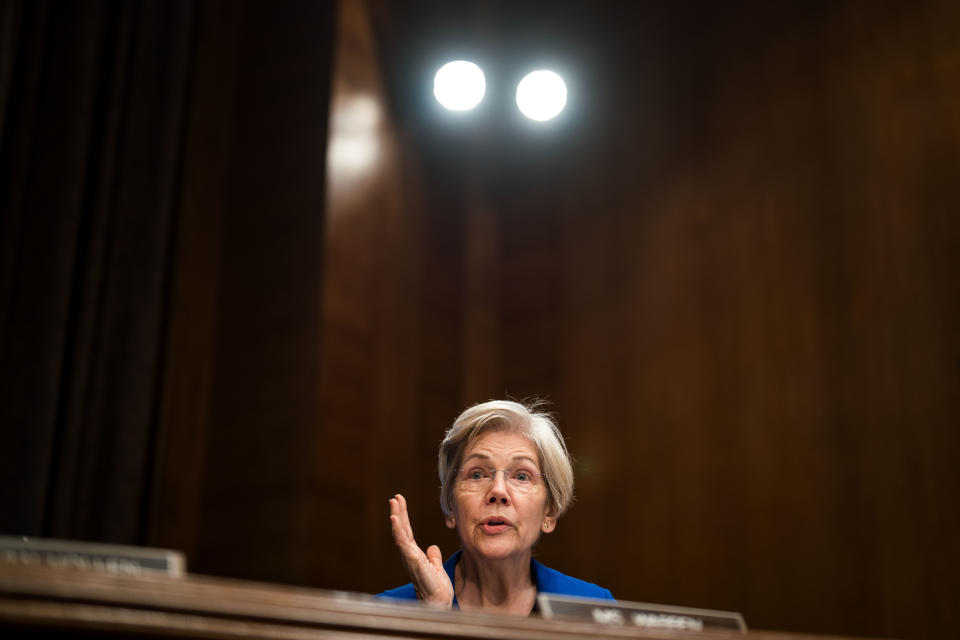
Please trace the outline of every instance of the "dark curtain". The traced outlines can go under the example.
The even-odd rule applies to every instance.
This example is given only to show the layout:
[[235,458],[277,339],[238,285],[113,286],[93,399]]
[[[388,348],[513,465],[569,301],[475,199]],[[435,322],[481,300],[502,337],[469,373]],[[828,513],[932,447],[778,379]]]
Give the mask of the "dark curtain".
[[185,551],[191,569],[234,576],[311,583],[316,573],[303,555],[315,536],[307,525],[321,489],[312,480],[319,437],[319,347],[326,137],[335,3],[310,0],[150,0],[71,2],[0,2],[0,478],[0,534],[17,534],[163,546]]
[[151,453],[163,372],[164,331],[174,259],[177,216],[196,13],[192,2],[58,2],[30,0],[0,4],[0,269],[0,496],[0,533],[49,536],[131,543],[144,541],[151,470]]

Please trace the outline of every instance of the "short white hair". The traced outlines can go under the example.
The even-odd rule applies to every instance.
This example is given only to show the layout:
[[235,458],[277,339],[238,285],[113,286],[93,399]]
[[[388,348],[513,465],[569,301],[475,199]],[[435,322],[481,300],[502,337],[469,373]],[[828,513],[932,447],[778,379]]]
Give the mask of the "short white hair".
[[555,517],[562,515],[572,502],[574,483],[572,460],[561,433],[550,415],[538,410],[542,404],[535,402],[525,404],[503,400],[492,400],[469,407],[459,415],[445,435],[439,449],[438,470],[441,483],[440,503],[444,514],[448,516],[452,514],[456,477],[465,451],[481,436],[491,431],[506,431],[520,433],[533,443],[539,454],[539,464],[548,490],[549,512]]

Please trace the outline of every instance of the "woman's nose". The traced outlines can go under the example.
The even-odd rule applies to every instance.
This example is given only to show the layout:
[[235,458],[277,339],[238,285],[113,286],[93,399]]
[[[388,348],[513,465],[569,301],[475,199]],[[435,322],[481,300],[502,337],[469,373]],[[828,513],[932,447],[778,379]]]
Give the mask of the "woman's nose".
[[498,471],[494,471],[493,481],[490,490],[490,495],[488,499],[489,503],[498,503],[507,504],[508,500],[508,495],[506,489],[506,473],[501,473]]

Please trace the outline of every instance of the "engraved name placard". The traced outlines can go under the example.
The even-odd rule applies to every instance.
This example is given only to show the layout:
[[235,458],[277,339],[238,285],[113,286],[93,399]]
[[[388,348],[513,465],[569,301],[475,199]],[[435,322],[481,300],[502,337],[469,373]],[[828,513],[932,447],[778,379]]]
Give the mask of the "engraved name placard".
[[610,626],[634,627],[655,630],[695,631],[714,630],[739,631],[746,634],[747,628],[741,613],[623,601],[598,600],[542,593],[538,595],[539,609],[544,618],[563,618],[587,621]]
[[160,573],[172,576],[182,576],[185,572],[185,559],[183,553],[166,549],[66,540],[20,537],[0,536],[0,562],[12,562],[20,564],[40,564],[49,566],[137,575],[148,573]]

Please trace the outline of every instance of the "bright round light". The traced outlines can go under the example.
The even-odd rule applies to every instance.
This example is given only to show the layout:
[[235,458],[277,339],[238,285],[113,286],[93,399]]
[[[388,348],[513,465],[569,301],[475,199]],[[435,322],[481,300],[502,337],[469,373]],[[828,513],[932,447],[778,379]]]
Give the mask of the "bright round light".
[[516,100],[519,109],[526,117],[539,121],[545,121],[553,118],[561,112],[566,104],[567,94],[566,85],[558,74],[548,70],[537,70],[528,74],[522,79],[517,88]]
[[463,111],[474,108],[483,98],[485,91],[485,81],[483,71],[475,64],[469,61],[459,60],[450,62],[442,66],[436,74],[434,82],[434,95],[441,105],[450,110]]

